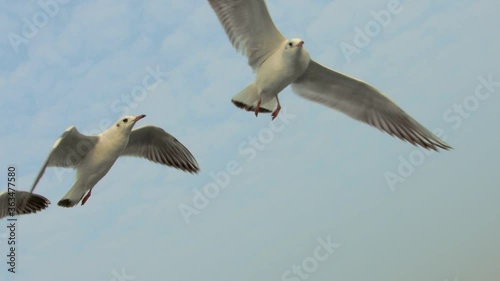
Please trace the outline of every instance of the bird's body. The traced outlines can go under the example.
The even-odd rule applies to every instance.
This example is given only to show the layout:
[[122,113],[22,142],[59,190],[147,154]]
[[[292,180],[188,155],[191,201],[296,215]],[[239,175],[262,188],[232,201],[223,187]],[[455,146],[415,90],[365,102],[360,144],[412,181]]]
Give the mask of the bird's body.
[[402,110],[393,102],[379,91],[365,82],[343,74],[321,65],[313,60],[303,46],[304,42],[300,38],[287,39],[278,31],[271,18],[264,0],[208,0],[222,25],[232,45],[248,58],[248,63],[256,74],[256,81],[232,98],[232,102],[237,106],[249,111],[254,111],[257,116],[259,112],[272,112],[273,120],[277,116],[281,108],[278,97],[279,93],[289,85],[300,96],[309,100],[314,101],[338,110],[355,119],[366,123],[412,144],[435,150],[439,148],[450,149],[451,147],[430,132]]
[[[286,46],[288,41],[283,41],[282,48],[277,49],[267,60],[263,62],[261,66],[257,69],[256,74],[255,82],[262,98],[262,103],[266,103],[274,98],[285,88],[298,78],[306,69],[310,61],[309,53],[303,47],[292,47]],[[299,43],[301,39],[296,39],[295,42]]]
[[59,205],[67,205],[72,203],[70,202],[79,202],[86,192],[91,190],[109,171],[123,151],[127,145],[130,133],[115,126],[112,126],[98,135],[99,141],[95,143],[94,148],[88,152],[76,169],[76,180],[72,187],[59,203]]
[[255,68],[256,77],[255,82],[233,97],[232,102],[236,105],[250,111],[254,111],[256,115],[260,112],[270,112],[275,108],[272,114],[274,119],[278,114],[281,107],[279,102],[278,95],[280,92],[294,81],[306,70],[310,61],[310,57],[307,51],[302,47],[303,42],[300,38],[295,38],[290,40],[283,40],[279,45],[262,64]]
[[71,188],[57,204],[63,207],[72,207],[82,200],[82,206],[88,200],[94,187],[109,171],[120,156],[137,156],[145,158],[151,161],[171,166],[194,174],[199,170],[197,162],[188,150],[172,136],[159,127],[145,126],[133,130],[136,122],[146,116],[140,115],[138,116],[124,116],[109,128],[96,136],[87,136],[79,133],[77,129],[73,126],[67,129],[60,138],[56,141],[50,154],[32,186],[32,192],[48,167],[52,166],[65,167],[71,167],[76,169],[76,180]]

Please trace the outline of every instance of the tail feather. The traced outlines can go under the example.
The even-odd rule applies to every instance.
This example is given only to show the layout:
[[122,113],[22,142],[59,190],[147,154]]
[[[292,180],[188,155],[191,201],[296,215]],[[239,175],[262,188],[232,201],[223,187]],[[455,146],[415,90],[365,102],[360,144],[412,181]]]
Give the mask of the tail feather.
[[[255,107],[259,99],[258,89],[255,84],[251,84],[239,93],[234,96],[231,101],[238,107],[248,111],[255,111]],[[277,105],[276,101],[274,98],[269,101],[261,104],[259,111],[261,113],[269,113],[273,111]]]
[[75,206],[82,199],[87,189],[83,187],[85,186],[77,185],[78,183],[77,181],[72,187],[57,204],[62,207],[67,207],[67,208]]

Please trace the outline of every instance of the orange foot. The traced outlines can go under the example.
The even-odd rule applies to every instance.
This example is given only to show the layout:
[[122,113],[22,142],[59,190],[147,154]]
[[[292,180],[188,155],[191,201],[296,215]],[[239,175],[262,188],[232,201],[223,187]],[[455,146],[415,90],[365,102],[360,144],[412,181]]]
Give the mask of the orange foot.
[[255,115],[257,118],[260,109],[261,103],[261,99],[260,97],[255,108]]
[[275,110],[273,111],[271,115],[272,115],[272,120],[274,120],[278,115],[281,109],[281,106],[278,98],[276,95],[277,105],[277,106]]
[[89,191],[84,197],[81,204],[83,206],[89,198],[91,195],[91,191],[92,189],[89,190]]

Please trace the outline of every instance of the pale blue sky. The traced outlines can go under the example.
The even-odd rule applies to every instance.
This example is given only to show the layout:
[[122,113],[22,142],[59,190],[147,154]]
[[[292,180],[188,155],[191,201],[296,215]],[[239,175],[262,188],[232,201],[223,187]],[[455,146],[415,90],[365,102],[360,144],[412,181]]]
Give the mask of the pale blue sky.
[[[65,209],[56,205],[72,184],[75,172],[49,169],[35,191],[51,199],[50,209],[18,220],[18,273],[10,275],[5,264],[6,226],[0,227],[1,275],[12,280],[135,281],[148,280],[305,280],[304,276],[285,273],[311,258],[321,239],[341,244],[307,276],[308,280],[430,280],[498,280],[500,253],[500,218],[499,131],[500,86],[497,81],[485,86],[481,79],[500,81],[497,1],[490,0],[430,1],[400,1],[400,11],[356,53],[346,58],[340,46],[355,45],[356,28],[364,29],[375,18],[371,12],[385,11],[392,1],[339,0],[335,1],[271,0],[267,3],[276,24],[286,37],[302,37],[311,56],[322,64],[364,80],[380,89],[428,129],[440,129],[455,150],[427,155],[419,149],[320,105],[299,98],[288,87],[279,97],[290,117],[286,123],[278,118],[270,128],[270,115],[256,117],[231,105],[230,98],[252,81],[253,75],[243,56],[234,51],[207,1],[156,0],[137,2],[99,0],[52,5],[49,15],[37,1],[10,1],[0,3],[0,110],[1,178],[5,183],[7,165],[17,165],[19,189],[28,190],[54,142],[67,127],[74,124],[80,131],[97,133],[129,109],[131,115],[148,114],[140,123],[160,126],[183,142],[199,161],[201,173],[192,175],[136,158],[120,158],[106,177],[97,185],[85,206]],[[209,174],[224,171],[228,163],[238,163],[238,174],[230,177],[230,183],[186,224],[179,209],[180,204],[192,205],[193,196],[213,181]],[[162,71],[159,82],[138,100],[129,100],[152,68]],[[249,160],[249,140],[270,132],[274,128],[273,137]],[[31,34],[26,26],[34,19],[46,23]],[[23,40],[13,46],[14,33]],[[402,166],[404,161],[412,161],[411,168]],[[387,174],[400,181],[387,182]],[[117,276],[124,270],[130,279]]]

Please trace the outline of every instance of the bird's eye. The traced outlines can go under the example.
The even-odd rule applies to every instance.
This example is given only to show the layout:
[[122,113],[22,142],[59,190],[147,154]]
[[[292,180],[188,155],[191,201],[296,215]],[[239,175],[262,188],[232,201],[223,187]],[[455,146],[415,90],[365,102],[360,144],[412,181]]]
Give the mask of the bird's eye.
[[292,47],[293,45],[291,41],[290,43],[289,41],[288,46]]
[[125,117],[122,121],[125,123],[129,122],[128,121],[127,117],[126,119]]

